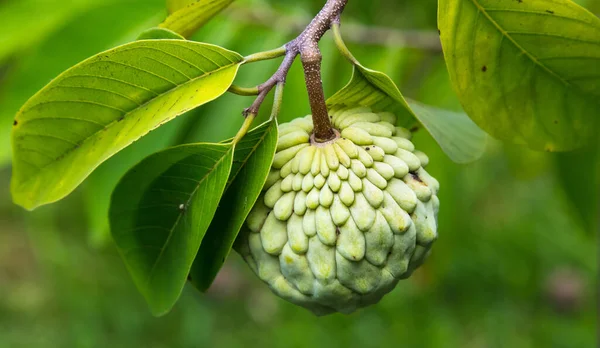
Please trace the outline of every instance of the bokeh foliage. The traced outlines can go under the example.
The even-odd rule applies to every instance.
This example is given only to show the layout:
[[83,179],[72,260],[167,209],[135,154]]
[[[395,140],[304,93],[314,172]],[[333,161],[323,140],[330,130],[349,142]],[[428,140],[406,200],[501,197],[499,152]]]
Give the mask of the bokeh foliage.
[[[590,347],[595,346],[597,322],[594,294],[597,283],[598,198],[600,194],[598,145],[577,152],[555,155],[490,141],[483,159],[467,166],[453,164],[425,132],[418,131],[415,143],[431,157],[430,171],[441,183],[440,240],[424,267],[376,306],[347,317],[340,315],[314,320],[311,314],[275,297],[233,256],[206,297],[189,286],[171,314],[159,319],[151,317],[108,236],[106,215],[110,191],[129,167],[156,150],[182,142],[219,141],[234,134],[241,123],[240,112],[252,99],[228,95],[196,110],[155,131],[110,160],[73,195],[58,204],[28,214],[12,206],[8,190],[10,176],[8,143],[1,143],[0,200],[0,347],[172,347],[218,346],[317,347]],[[15,42],[19,31],[7,26],[0,35],[3,43],[20,43],[0,58],[0,141],[9,132],[17,108],[52,78],[73,64],[112,46],[134,40],[140,32],[161,22],[167,14],[163,0],[79,0],[75,9],[63,2],[44,0],[58,17],[37,32]],[[356,34],[347,39],[351,50],[364,65],[388,73],[407,96],[440,107],[457,110],[461,107],[451,87],[441,52],[429,42],[436,29],[436,0],[412,1],[352,1],[345,14],[345,22],[360,25],[359,29],[378,27],[393,28],[411,38],[406,46],[399,39],[376,45]],[[289,23],[305,23],[322,5],[323,0],[238,0],[234,6],[199,31],[193,39],[217,44],[244,54],[277,47],[298,33]],[[329,35],[323,40],[325,90],[328,97],[346,84],[352,69],[337,52]],[[300,67],[297,63],[287,81],[281,123],[310,112]],[[249,69],[241,69],[236,84],[249,86],[262,82],[274,71],[278,62],[266,62]],[[0,3],[0,14],[10,10],[34,24],[40,14],[19,0],[5,0]],[[577,1],[598,15],[600,0]],[[264,105],[262,119],[268,115],[269,105]]]

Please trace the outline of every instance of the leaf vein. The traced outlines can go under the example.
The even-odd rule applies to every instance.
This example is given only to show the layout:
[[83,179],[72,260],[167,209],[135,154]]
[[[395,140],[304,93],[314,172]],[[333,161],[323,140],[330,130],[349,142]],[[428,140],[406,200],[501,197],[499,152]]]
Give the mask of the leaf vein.
[[594,27],[592,23],[580,19],[549,12],[543,11],[525,10],[521,9],[499,8],[486,8],[486,11],[491,12],[508,12],[521,13],[538,15],[543,16],[550,16],[553,18],[558,18],[577,22],[585,24]]
[[162,76],[145,69],[121,62],[112,60],[102,60],[98,61],[92,62],[88,65],[92,66],[91,65],[103,63],[110,63],[118,65],[132,69],[149,74],[165,81],[171,84],[175,87],[179,86],[178,85],[178,84]]
[[45,105],[48,105],[56,103],[79,104],[86,104],[98,106],[117,111],[126,115],[127,111],[117,107],[102,103],[93,101],[85,100],[67,100],[69,99],[62,100],[54,99],[56,100],[51,100],[43,102],[39,102],[32,105],[27,108],[22,110],[21,113],[24,113]]
[[141,105],[139,102],[128,96],[114,91],[105,89],[92,87],[82,86],[76,86],[62,85],[58,85],[51,88],[52,89],[60,88],[73,89],[80,89],[85,90],[100,91],[112,94],[121,97],[130,101],[134,103],[139,106]]
[[567,86],[571,85],[560,76],[542,63],[534,56],[526,50],[518,43],[514,39],[511,35],[500,26],[490,15],[486,10],[479,2],[478,0],[470,0],[488,19],[496,29],[500,32],[503,37],[505,37],[533,62],[535,64],[539,66],[549,74],[557,79]]
[[53,120],[62,120],[79,121],[89,123],[100,127],[101,128],[105,127],[105,125],[88,119],[71,117],[37,117],[35,118],[29,119],[22,121],[21,120],[21,125],[23,125],[38,121]]
[[189,82],[192,78],[178,69],[166,63],[160,61],[152,57],[146,56],[142,58],[145,59],[147,59],[166,67],[172,70],[186,78]]
[[116,78],[98,75],[82,74],[74,74],[64,78],[63,81],[65,81],[69,79],[70,78],[83,77],[95,79],[95,78],[100,79],[108,80],[117,82],[136,88],[149,92],[157,96],[161,95],[157,92],[146,87],[139,85],[123,80]]
[[[161,247],[161,251],[158,256],[153,265],[149,273],[146,283],[149,284],[154,276],[154,272],[161,259],[164,252],[167,248],[173,235],[175,230],[184,214],[182,211],[178,216],[173,226],[170,230],[169,235],[166,240],[164,245]],[[201,184],[210,177],[210,175],[215,169],[219,167],[221,163],[227,157],[227,153],[233,149],[229,148],[227,151],[223,152],[223,156],[214,164],[212,171],[208,171],[198,182],[195,188],[191,194],[189,194],[189,198],[185,205],[185,206],[189,206],[191,201],[200,188]],[[205,205],[201,205],[202,209],[200,217],[204,214]]]

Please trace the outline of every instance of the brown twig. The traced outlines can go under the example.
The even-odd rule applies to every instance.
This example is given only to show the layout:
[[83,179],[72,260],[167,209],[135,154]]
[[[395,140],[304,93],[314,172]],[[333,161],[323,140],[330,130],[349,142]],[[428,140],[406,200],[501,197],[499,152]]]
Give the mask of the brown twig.
[[243,112],[245,116],[256,115],[269,92],[278,84],[285,83],[287,75],[296,57],[300,55],[304,70],[307,89],[311,106],[314,128],[314,139],[318,142],[327,142],[336,136],[331,125],[326,105],[321,76],[321,66],[322,56],[318,44],[322,37],[331,27],[333,23],[339,23],[340,16],[349,0],[328,0],[322,9],[299,36],[285,45],[286,52],[284,60],[275,74],[264,83],[258,86],[259,93],[253,104]]
[[264,83],[258,86],[259,93],[257,97],[253,103],[250,107],[244,110],[244,116],[246,117],[252,114],[257,115],[261,106],[269,92],[279,83],[285,83],[287,75],[298,53],[294,51],[287,49],[285,57],[282,63],[276,72]]

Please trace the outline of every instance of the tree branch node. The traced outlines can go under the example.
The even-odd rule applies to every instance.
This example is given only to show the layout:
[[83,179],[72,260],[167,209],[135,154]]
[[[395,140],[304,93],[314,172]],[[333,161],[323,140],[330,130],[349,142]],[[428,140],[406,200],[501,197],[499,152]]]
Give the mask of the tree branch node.
[[292,65],[299,54],[305,74],[305,79],[311,107],[314,127],[314,137],[316,141],[323,142],[329,141],[336,136],[330,121],[326,105],[321,75],[321,67],[322,55],[318,45],[324,34],[335,24],[339,23],[342,13],[349,0],[328,0],[322,9],[300,35],[285,45],[286,53],[283,61],[277,71],[264,83],[258,86],[259,93],[253,104],[243,112],[244,116],[257,115],[263,102],[268,94],[276,85],[285,83],[287,76]]

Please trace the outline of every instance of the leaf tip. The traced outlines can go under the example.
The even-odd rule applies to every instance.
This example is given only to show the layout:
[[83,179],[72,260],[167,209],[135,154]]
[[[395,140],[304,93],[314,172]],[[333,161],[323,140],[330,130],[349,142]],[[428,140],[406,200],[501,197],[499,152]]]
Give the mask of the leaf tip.
[[149,305],[151,314],[155,317],[158,318],[162,317],[166,315],[171,311],[172,307],[173,306],[166,308],[162,306],[154,306],[150,304]]
[[16,188],[19,185],[16,185],[14,179],[11,185],[11,194],[12,200],[14,204],[23,208],[28,211],[33,211],[41,205],[43,205],[38,203],[38,202],[31,199],[25,194],[20,190]]

